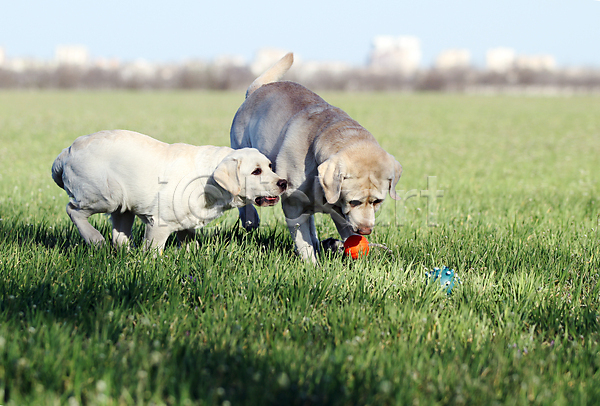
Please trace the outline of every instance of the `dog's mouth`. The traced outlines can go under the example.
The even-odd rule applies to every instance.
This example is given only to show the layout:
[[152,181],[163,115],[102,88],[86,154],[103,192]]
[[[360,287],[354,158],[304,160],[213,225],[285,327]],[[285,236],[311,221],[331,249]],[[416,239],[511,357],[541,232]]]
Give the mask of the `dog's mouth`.
[[372,227],[360,227],[355,230],[355,231],[357,234],[364,235],[369,235],[372,233],[373,229]]
[[263,207],[268,206],[272,206],[278,203],[280,197],[276,196],[260,196],[255,199],[255,203],[257,206],[261,206]]

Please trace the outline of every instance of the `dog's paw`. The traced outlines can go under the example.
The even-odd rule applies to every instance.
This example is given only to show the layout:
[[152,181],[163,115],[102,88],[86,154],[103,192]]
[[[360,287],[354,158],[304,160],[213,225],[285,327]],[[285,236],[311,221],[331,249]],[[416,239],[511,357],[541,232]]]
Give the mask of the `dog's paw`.
[[344,243],[340,240],[333,238],[329,238],[321,241],[321,246],[323,254],[329,254],[329,253],[337,255],[342,255],[344,251]]
[[259,228],[259,221],[246,220],[245,222],[242,222],[242,225],[245,230],[249,232],[253,231]]

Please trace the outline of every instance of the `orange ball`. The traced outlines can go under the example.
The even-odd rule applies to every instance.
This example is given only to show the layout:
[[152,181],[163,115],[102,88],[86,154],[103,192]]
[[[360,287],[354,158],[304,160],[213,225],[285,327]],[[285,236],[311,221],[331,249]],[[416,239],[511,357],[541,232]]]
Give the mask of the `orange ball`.
[[360,235],[353,235],[348,237],[344,243],[344,251],[345,255],[350,256],[354,259],[356,259],[360,256],[366,256],[369,251],[369,245],[368,241],[364,236]]

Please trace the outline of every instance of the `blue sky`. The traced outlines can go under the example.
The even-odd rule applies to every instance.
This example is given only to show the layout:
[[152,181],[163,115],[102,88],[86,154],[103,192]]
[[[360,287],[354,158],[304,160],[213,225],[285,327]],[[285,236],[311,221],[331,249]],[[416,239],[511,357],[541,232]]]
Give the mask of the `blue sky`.
[[502,46],[514,48],[518,54],[553,54],[559,66],[600,66],[600,1],[594,0],[348,0],[341,1],[313,0],[288,1],[284,0],[202,1],[180,0],[163,1],[145,0],[60,0],[46,1],[20,0],[4,1],[0,9],[0,43],[9,58],[18,56],[52,58],[56,44],[82,44],[88,47],[92,57],[114,57],[124,60],[142,58],[154,61],[181,61],[189,58],[210,59],[222,54],[241,55],[250,61],[258,48],[274,47],[293,51],[304,60],[338,60],[358,65],[366,62],[373,37],[377,35],[412,35],[420,38],[423,52],[422,66],[429,66],[441,50],[452,48],[468,48],[475,64],[483,66],[486,49]]

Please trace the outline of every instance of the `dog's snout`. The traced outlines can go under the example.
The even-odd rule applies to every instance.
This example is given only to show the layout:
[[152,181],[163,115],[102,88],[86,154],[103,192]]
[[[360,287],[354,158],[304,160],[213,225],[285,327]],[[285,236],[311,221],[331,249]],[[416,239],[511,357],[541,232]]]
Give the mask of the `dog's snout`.
[[275,184],[283,191],[285,191],[287,188],[288,184],[287,180],[283,179],[281,179]]
[[361,235],[368,235],[372,233],[372,227],[361,227],[356,231]]

